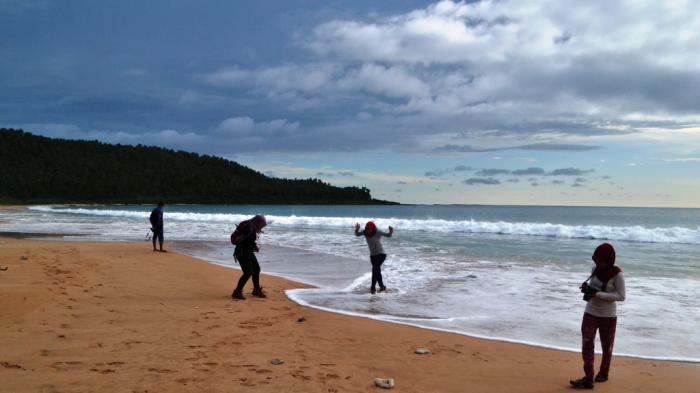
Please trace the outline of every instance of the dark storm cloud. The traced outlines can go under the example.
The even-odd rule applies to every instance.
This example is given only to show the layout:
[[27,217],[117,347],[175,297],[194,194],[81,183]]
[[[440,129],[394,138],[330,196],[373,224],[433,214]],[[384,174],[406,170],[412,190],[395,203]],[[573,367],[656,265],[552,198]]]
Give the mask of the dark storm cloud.
[[548,173],[548,175],[553,176],[579,176],[594,172],[594,170],[593,169],[583,170],[585,169],[571,168],[559,168],[561,169],[556,169]]
[[424,175],[432,178],[441,177],[447,174],[458,172],[472,171],[474,168],[468,166],[462,165],[456,165],[458,166],[447,168],[437,169],[430,171],[426,171]]
[[482,169],[474,173],[477,176],[490,177],[499,175],[510,174],[511,172],[510,170],[500,169]]
[[566,144],[531,144],[517,147],[517,149],[539,151],[585,151],[596,150],[602,148],[599,146],[584,145]]
[[529,167],[529,168],[517,170],[512,171],[512,174],[518,176],[544,175],[546,173],[544,169],[539,167]]
[[492,178],[470,178],[463,181],[463,184],[470,185],[497,185],[501,184],[499,180]]

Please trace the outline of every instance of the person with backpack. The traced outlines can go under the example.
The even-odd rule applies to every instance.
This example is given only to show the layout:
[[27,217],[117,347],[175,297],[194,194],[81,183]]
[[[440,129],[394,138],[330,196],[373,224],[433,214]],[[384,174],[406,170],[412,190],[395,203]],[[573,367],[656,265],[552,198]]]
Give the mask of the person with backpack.
[[381,241],[381,237],[392,237],[395,228],[388,226],[389,231],[388,233],[378,230],[374,222],[368,221],[365,225],[364,230],[360,231],[360,224],[356,222],[355,229],[355,235],[360,237],[364,235],[370,251],[370,261],[372,265],[372,275],[370,293],[375,295],[376,291],[376,284],[379,283],[379,291],[381,292],[386,290],[381,273],[381,266],[385,260],[386,256]]
[[252,277],[253,285],[252,295],[258,297],[263,298],[267,297],[259,283],[260,266],[254,253],[260,251],[256,241],[258,235],[266,225],[266,218],[262,215],[257,215],[252,218],[239,223],[234,231],[231,235],[231,243],[235,245],[234,253],[234,257],[241,267],[242,273],[237,285],[230,297],[240,300],[245,300],[243,293],[243,289],[248,279]]
[[[572,387],[578,389],[593,389],[595,382],[607,382],[611,362],[617,321],[616,302],[625,300],[626,295],[624,278],[621,269],[615,265],[616,254],[613,246],[608,243],[602,243],[595,250],[592,256],[595,265],[590,276],[581,286],[581,290],[584,294],[583,298],[587,303],[581,324],[582,342],[582,354],[585,376],[579,379],[569,381]],[[602,360],[598,374],[594,376],[594,350],[596,331],[600,331],[600,338],[602,349]]]
[[[164,237],[163,230],[163,208],[164,204],[162,201],[157,203],[157,207],[153,209],[150,215],[149,219],[153,233],[152,243],[154,252],[158,251],[163,252],[167,252],[163,248]],[[156,249],[156,239],[159,243],[159,250]]]

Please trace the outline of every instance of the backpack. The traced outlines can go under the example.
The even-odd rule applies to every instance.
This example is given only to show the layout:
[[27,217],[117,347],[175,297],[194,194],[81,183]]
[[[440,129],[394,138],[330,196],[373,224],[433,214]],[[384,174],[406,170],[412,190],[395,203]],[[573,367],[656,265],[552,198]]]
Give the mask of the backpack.
[[236,225],[236,226],[235,230],[231,233],[230,240],[233,245],[237,245],[241,243],[240,242],[244,234],[244,229],[250,221],[246,220],[245,220]]
[[153,209],[150,215],[149,220],[152,227],[155,228],[157,224],[157,214],[156,209]]

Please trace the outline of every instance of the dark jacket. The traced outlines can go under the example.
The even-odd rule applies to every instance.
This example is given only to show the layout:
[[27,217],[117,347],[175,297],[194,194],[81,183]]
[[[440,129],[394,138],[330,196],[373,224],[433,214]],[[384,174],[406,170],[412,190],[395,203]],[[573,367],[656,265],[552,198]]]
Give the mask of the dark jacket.
[[254,225],[249,221],[245,221],[238,225],[244,226],[242,229],[242,235],[238,243],[235,248],[234,252],[235,254],[248,253],[252,253],[256,251],[257,247],[256,241],[257,239],[257,233]]

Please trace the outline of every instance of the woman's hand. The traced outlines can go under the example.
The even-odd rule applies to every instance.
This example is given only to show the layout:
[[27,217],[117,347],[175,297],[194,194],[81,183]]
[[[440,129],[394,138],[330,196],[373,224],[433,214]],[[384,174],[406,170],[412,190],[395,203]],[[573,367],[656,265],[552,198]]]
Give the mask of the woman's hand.
[[394,228],[391,226],[389,226],[389,234],[392,235],[394,231]]
[[359,232],[360,226],[359,222],[358,224],[357,222],[355,225],[355,232]]

